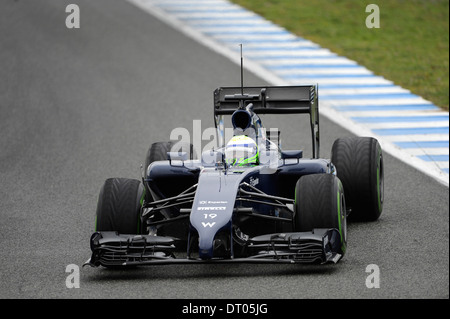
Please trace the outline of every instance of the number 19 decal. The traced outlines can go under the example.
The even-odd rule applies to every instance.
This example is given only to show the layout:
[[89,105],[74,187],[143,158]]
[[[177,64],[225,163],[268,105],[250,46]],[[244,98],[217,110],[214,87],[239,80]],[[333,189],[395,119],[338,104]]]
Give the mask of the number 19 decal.
[[[217,217],[217,214],[211,213],[209,214],[203,214],[206,220],[207,219],[213,219]],[[203,227],[213,227],[215,224],[215,222],[202,222]]]

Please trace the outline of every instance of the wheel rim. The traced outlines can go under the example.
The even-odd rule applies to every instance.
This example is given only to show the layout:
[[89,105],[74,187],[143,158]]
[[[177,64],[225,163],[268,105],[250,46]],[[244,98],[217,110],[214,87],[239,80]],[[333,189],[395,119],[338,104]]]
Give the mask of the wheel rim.
[[378,201],[378,205],[379,211],[381,213],[384,200],[384,171],[382,155],[380,153],[379,160],[377,171],[377,187],[378,195],[377,193]]
[[341,249],[344,254],[346,249],[347,235],[346,211],[345,198],[343,192],[339,192],[340,196],[339,209],[339,221],[341,236],[341,243],[342,241]]

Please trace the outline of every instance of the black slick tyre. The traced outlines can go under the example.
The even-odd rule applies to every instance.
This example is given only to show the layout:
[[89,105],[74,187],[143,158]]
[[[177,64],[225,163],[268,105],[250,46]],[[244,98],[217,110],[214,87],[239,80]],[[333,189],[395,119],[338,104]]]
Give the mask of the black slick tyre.
[[348,137],[337,139],[334,143],[332,149],[331,161],[336,166],[337,175],[342,182],[344,187],[345,197],[347,206],[350,210],[349,220],[354,221],[374,221],[378,219],[382,212],[384,199],[384,170],[382,149],[379,143],[375,138],[367,137]]
[[341,249],[340,254],[344,255],[346,248],[347,239],[346,210],[346,206],[342,184],[336,176],[329,174],[315,174],[303,176],[299,179],[296,185],[295,194],[295,203],[294,230],[298,232],[309,232],[316,228],[334,228],[339,231],[341,238]]
[[116,231],[121,234],[141,234],[140,217],[140,212],[144,195],[144,189],[142,183],[138,180],[123,178],[111,178],[106,180],[100,192],[97,206],[95,228],[96,231]]

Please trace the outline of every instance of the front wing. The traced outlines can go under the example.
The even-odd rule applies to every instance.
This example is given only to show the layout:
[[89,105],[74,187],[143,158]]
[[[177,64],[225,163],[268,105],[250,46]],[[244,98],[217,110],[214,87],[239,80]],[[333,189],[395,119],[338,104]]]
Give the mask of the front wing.
[[178,242],[177,238],[147,235],[128,235],[115,232],[95,232],[91,237],[90,241],[92,253],[91,257],[84,265],[96,267],[101,265],[106,267],[119,266],[151,265],[162,264],[229,263],[283,263],[294,264],[317,263],[321,264],[328,263],[337,263],[342,256],[340,252],[341,242],[339,231],[335,229],[315,229],[310,232],[295,232],[270,234],[253,237],[248,239],[243,246],[246,253],[245,257],[233,258],[212,258],[208,259],[194,258],[177,258],[174,253],[177,248]]

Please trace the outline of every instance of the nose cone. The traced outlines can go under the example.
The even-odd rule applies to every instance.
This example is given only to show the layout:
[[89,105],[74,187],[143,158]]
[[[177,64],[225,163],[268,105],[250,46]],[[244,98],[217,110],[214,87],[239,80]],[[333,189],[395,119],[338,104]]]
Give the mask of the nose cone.
[[200,175],[196,193],[190,217],[190,224],[197,234],[199,243],[198,250],[200,259],[209,259],[213,258],[214,252],[214,241],[218,233],[222,231],[231,234],[233,212],[236,196],[242,177],[238,174],[226,174],[213,168],[209,169],[205,168]]

